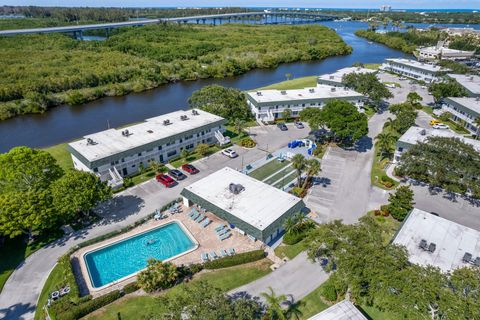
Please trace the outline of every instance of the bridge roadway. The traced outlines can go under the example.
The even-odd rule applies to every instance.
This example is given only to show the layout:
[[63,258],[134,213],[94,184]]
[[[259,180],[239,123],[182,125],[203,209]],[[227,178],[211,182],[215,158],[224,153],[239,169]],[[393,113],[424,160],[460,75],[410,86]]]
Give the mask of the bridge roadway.
[[261,17],[265,16],[276,17],[282,17],[302,18],[308,20],[332,20],[338,17],[330,15],[326,15],[307,13],[283,12],[247,12],[245,13],[233,13],[195,16],[168,18],[150,19],[141,20],[109,23],[82,25],[76,25],[56,27],[6,30],[0,30],[0,36],[7,36],[25,34],[48,33],[74,33],[88,30],[109,29],[132,26],[140,26],[170,22],[186,23],[189,21],[198,21],[213,20],[236,19],[252,17]]

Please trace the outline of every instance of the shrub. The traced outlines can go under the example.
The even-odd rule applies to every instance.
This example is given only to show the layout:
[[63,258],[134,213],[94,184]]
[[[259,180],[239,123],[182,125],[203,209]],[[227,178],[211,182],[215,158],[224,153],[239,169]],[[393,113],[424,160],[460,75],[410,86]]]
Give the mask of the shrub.
[[299,242],[305,238],[306,234],[305,232],[301,232],[295,233],[288,232],[284,235],[283,239],[283,243],[289,245],[293,245]]
[[263,259],[265,257],[265,253],[262,249],[253,251],[242,253],[222,258],[212,261],[206,262],[203,266],[207,269],[217,269],[224,268],[256,261]]
[[329,301],[334,302],[337,300],[337,292],[335,286],[328,281],[324,283],[321,290],[322,296]]
[[249,137],[245,137],[247,138],[243,138],[240,142],[240,145],[243,147],[248,148],[252,148],[256,146],[256,142],[252,139]]
[[149,259],[147,267],[145,270],[140,272],[137,276],[137,281],[140,286],[147,292],[153,292],[157,290],[172,287],[179,278],[179,274],[178,270],[176,266],[170,262],[163,263],[162,261],[154,259]]
[[302,188],[298,187],[294,187],[291,191],[291,193],[298,197],[301,197],[304,191]]
[[140,288],[137,282],[133,282],[124,286],[123,290],[125,294],[127,294],[132,293],[136,291]]
[[385,175],[382,175],[380,179],[380,183],[384,185],[385,187],[390,188],[394,186],[394,180],[391,178]]
[[57,319],[68,320],[75,320],[81,318],[90,313],[100,308],[113,302],[121,297],[121,294],[119,290],[116,290],[109,293],[92,300],[86,302],[73,307],[68,311],[61,314],[61,316],[57,315]]

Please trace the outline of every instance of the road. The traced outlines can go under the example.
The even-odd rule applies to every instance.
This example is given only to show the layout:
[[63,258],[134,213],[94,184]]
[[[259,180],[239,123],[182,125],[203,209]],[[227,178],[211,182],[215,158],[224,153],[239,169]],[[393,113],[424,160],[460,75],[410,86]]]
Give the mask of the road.
[[[234,147],[240,157],[234,159],[230,159],[218,153],[194,163],[202,172],[183,181],[173,188],[166,189],[154,180],[149,181],[121,192],[115,196],[115,205],[110,206],[105,212],[98,213],[104,217],[100,222],[88,228],[64,237],[50,244],[31,255],[15,270],[6,283],[0,295],[0,319],[13,320],[33,319],[38,298],[49,274],[55,265],[57,260],[72,247],[84,241],[125,227],[144,217],[173,200],[179,197],[183,187],[225,166],[229,166],[233,168],[241,168],[242,163],[247,164],[267,155],[265,149],[274,150],[286,146],[289,141],[307,136],[309,131],[308,127],[301,130],[289,125],[289,131],[283,132],[274,126],[266,127],[255,127],[249,129],[258,143],[259,148],[247,149]],[[271,139],[271,135],[275,135],[275,139]]]

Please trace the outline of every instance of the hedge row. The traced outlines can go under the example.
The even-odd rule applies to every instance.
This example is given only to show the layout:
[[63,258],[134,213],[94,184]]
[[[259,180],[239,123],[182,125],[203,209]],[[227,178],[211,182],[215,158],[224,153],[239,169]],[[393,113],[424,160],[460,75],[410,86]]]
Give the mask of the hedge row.
[[262,249],[253,251],[242,253],[231,256],[229,256],[215,260],[207,262],[204,265],[205,269],[217,269],[224,268],[256,261],[263,259],[266,255]]
[[63,320],[74,320],[79,319],[96,310],[100,308],[113,302],[118,299],[123,295],[121,293],[118,289],[109,293],[92,300],[86,302],[73,307],[68,311],[62,314],[59,318]]
[[305,238],[306,234],[305,232],[291,233],[293,232],[288,232],[284,235],[283,239],[283,243],[287,245],[293,245],[299,242]]

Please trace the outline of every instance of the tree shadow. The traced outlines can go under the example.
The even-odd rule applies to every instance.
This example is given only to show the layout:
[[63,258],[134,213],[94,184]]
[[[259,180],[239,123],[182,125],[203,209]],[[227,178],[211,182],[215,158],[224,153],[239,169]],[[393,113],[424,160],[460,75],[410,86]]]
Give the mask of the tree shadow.
[[330,185],[331,185],[331,179],[326,177],[314,177],[312,181],[313,181],[313,185],[320,185],[325,188]]
[[74,257],[71,259],[71,263],[73,272],[79,291],[80,296],[84,296],[89,294],[88,286],[81,270],[80,263],[78,257]]
[[372,149],[373,147],[373,140],[372,138],[367,136],[364,136],[361,138],[354,144],[353,149],[354,150],[358,152],[366,152]]
[[7,308],[1,309],[0,310],[0,318],[6,320],[24,320],[29,319],[31,318],[26,315],[28,313],[35,312],[36,307],[34,306],[36,305],[26,304],[21,303],[19,304],[15,304]]

